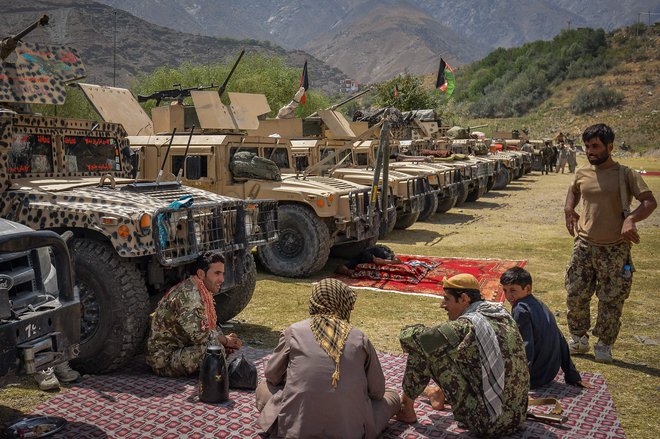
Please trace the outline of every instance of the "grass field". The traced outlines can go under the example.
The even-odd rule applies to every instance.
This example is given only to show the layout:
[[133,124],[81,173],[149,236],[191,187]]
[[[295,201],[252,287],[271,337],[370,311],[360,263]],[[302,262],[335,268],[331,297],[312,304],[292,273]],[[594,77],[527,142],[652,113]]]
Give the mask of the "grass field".
[[[542,176],[534,173],[510,184],[505,190],[492,191],[476,202],[434,217],[430,221],[413,225],[410,229],[396,232],[383,241],[398,253],[441,256],[516,259],[526,259],[534,280],[534,293],[553,310],[563,331],[567,334],[564,280],[564,271],[572,250],[572,239],[564,228],[563,203],[572,174]],[[654,438],[660,436],[660,427],[655,419],[660,387],[660,346],[640,343],[633,336],[645,336],[660,341],[658,330],[658,250],[660,246],[660,214],[657,210],[649,219],[639,224],[642,242],[634,248],[633,258],[637,270],[630,299],[626,302],[621,333],[613,352],[616,360],[613,365],[596,364],[591,355],[574,358],[579,370],[604,373],[626,433],[630,438]],[[341,260],[331,260],[323,272],[310,279],[287,279],[260,273],[253,300],[238,317],[234,330],[247,342],[258,347],[274,348],[280,332],[290,324],[306,317],[311,282],[330,274]],[[399,353],[398,333],[402,326],[413,323],[436,324],[447,319],[438,299],[400,295],[383,292],[360,291],[351,322],[366,332],[379,350]],[[20,413],[27,413],[51,394],[38,391],[30,379],[25,379],[19,384],[0,390],[0,421],[5,421]],[[621,160],[636,168],[644,166],[646,170],[660,170],[660,158]],[[648,176],[646,181],[657,196],[660,192],[660,177]]]

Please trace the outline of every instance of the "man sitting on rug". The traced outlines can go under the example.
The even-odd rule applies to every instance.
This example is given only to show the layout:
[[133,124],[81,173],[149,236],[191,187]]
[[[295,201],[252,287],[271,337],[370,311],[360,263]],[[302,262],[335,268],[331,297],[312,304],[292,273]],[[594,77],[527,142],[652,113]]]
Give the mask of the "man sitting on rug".
[[588,383],[583,383],[580,375],[571,359],[567,342],[558,327],[554,316],[545,304],[532,295],[532,277],[528,271],[519,267],[513,267],[502,274],[500,280],[507,300],[512,306],[512,315],[517,324],[525,346],[530,377],[530,385],[532,389],[540,387],[553,381],[560,368],[563,370],[566,383],[577,386],[591,388]]
[[515,322],[501,304],[484,301],[481,296],[479,283],[475,277],[469,274],[460,274],[443,280],[444,294],[443,308],[447,311],[449,321],[431,328],[419,324],[403,328],[400,335],[401,346],[408,356],[403,382],[402,407],[396,418],[400,421],[413,424],[417,419],[414,409],[414,401],[426,388],[431,377],[442,389],[427,393],[435,409],[442,408],[444,396],[452,406],[454,417],[461,427],[466,428],[476,435],[498,437],[511,434],[521,428],[526,418],[529,384],[529,377],[523,343]]
[[372,263],[378,265],[400,264],[401,261],[390,248],[384,245],[374,245],[368,247],[359,253],[357,257],[338,267],[335,271],[336,273],[345,275],[352,276],[357,265],[367,263]]
[[151,328],[147,343],[146,361],[157,375],[173,377],[190,375],[198,371],[203,357],[209,345],[223,346],[227,354],[241,348],[242,342],[233,332],[225,336],[217,325],[216,311],[213,296],[219,292],[224,279],[224,256],[216,252],[209,251],[201,254],[196,261],[194,274],[172,288],[161,300],[151,318]]
[[350,315],[356,300],[355,291],[337,279],[327,278],[313,285],[309,305],[310,318],[291,325],[283,333],[276,348],[265,369],[266,381],[259,384],[256,391],[256,407],[261,413],[258,423],[263,430],[272,436],[292,438],[376,438],[388,425],[389,418],[398,412],[400,405],[399,396],[396,391],[385,389],[385,380],[377,354],[372,344],[364,333],[349,323]]

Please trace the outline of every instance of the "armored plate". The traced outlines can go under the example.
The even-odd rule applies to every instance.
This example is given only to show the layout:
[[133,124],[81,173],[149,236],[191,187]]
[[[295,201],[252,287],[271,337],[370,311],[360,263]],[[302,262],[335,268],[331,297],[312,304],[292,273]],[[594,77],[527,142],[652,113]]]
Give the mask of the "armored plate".
[[128,89],[80,83],[78,85],[95,109],[102,117],[105,121],[122,124],[128,135],[150,135],[154,134],[152,121]]
[[319,110],[319,115],[330,131],[335,138],[353,138],[357,136],[351,128],[349,123],[342,114],[336,111],[328,110]]
[[237,93],[229,93],[229,97],[231,102],[231,109],[234,115],[238,128],[246,130],[256,130],[259,126],[259,121],[258,116],[265,114],[271,111],[265,95],[261,94]]
[[216,91],[191,91],[191,97],[193,101],[195,109],[201,128],[206,129],[236,129],[236,123],[232,114],[229,108],[221,102],[219,95]]

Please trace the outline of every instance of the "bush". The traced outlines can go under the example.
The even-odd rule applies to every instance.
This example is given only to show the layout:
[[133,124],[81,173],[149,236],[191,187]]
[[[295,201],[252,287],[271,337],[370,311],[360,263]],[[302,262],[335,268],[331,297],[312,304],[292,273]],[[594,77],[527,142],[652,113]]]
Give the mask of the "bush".
[[622,93],[605,86],[600,80],[594,86],[588,89],[583,87],[576,95],[571,104],[571,110],[576,114],[580,114],[592,111],[609,108],[616,106],[623,102],[624,96]]

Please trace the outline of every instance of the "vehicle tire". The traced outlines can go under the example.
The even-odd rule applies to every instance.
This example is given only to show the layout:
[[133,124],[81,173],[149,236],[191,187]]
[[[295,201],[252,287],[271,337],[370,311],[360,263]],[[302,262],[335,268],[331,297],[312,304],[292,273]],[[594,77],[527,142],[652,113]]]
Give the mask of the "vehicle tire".
[[416,211],[416,212],[404,214],[405,215],[397,215],[397,219],[395,223],[395,229],[406,229],[413,225],[417,220],[421,211]]
[[486,192],[488,192],[493,189],[493,188],[495,181],[495,175],[493,175],[488,177],[488,180],[486,188]]
[[236,316],[247,306],[251,299],[255,290],[257,273],[254,258],[251,252],[248,252],[240,263],[244,264],[244,273],[240,284],[215,296],[215,305],[218,322],[224,322]]
[[458,194],[457,199],[456,206],[460,206],[464,204],[466,201],[469,194],[469,185],[466,183],[461,183],[458,188]]
[[493,186],[493,189],[498,190],[504,189],[506,187],[509,182],[509,175],[510,173],[508,169],[504,168],[496,176],[495,182]]
[[360,241],[337,245],[331,248],[331,256],[347,259],[353,259],[361,252],[365,249],[376,244],[379,236],[374,236],[374,237]]
[[385,223],[381,221],[381,226],[379,232],[378,238],[381,239],[385,238],[388,235],[394,230],[397,220],[397,213],[396,209],[391,209],[391,211],[388,211],[388,220],[386,229],[385,227]]
[[287,277],[306,277],[322,269],[325,265],[328,259],[330,251],[330,235],[327,225],[309,208],[304,206],[287,204],[278,206],[278,219],[279,239],[274,243],[257,247],[257,256],[266,269],[274,274]]
[[436,212],[438,204],[438,198],[437,194],[433,193],[431,194],[427,194],[425,197],[422,209],[419,214],[417,221],[424,221],[430,217]]
[[457,196],[452,196],[454,197],[445,198],[441,201],[438,204],[438,206],[436,210],[437,213],[443,213],[448,211],[455,206],[457,201]]
[[80,355],[74,362],[75,368],[82,373],[91,373],[95,374],[109,372],[118,368],[133,357],[141,346],[147,330],[148,322],[149,297],[143,275],[130,260],[119,257],[110,243],[87,239],[74,239],[71,246],[75,275],[75,288],[80,295],[81,309],[81,332]]
[[475,202],[480,196],[483,190],[481,187],[481,185],[477,185],[473,190],[469,192],[467,197],[466,200],[468,202]]

